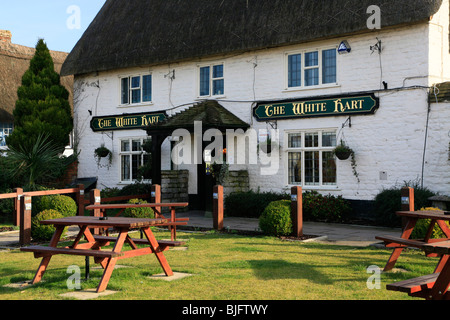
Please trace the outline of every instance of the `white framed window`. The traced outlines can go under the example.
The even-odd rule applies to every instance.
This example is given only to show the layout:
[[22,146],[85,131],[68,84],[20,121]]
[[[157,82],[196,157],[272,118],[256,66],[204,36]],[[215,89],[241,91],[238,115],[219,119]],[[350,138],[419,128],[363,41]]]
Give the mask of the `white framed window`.
[[296,52],[286,53],[287,76],[286,85],[287,89],[300,88],[308,88],[318,86],[337,84],[337,48],[327,48],[329,49],[305,50]]
[[6,123],[0,122],[0,147],[6,147],[6,137],[8,136],[12,133],[13,129],[13,123]]
[[152,102],[152,74],[146,74],[144,75],[139,75],[123,77],[120,78],[121,93],[120,100],[120,105],[132,105],[144,103],[148,103]]
[[143,138],[126,138],[120,140],[120,182],[133,182],[137,180],[151,180],[151,175],[150,169],[151,167],[151,153],[148,153],[143,150],[143,144],[148,142],[150,138],[147,137]]
[[323,129],[325,130],[303,131],[290,131],[286,132],[285,141],[287,148],[287,179],[288,185],[300,185],[306,187],[318,187],[337,186],[336,160],[332,150],[336,147],[336,129]]
[[222,63],[209,65],[199,66],[199,97],[218,96],[222,96],[225,94],[224,69],[224,64]]

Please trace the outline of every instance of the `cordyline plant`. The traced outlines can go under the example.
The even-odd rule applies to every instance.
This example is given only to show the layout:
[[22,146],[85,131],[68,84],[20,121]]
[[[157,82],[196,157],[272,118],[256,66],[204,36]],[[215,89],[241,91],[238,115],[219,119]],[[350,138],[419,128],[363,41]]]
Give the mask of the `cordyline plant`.
[[18,183],[21,183],[25,186],[31,186],[43,181],[53,179],[59,176],[64,166],[64,162],[59,155],[60,147],[51,140],[50,139],[48,134],[39,134],[34,144],[30,145],[26,143],[15,146],[10,146],[7,155],[6,160],[8,171],[8,175]]

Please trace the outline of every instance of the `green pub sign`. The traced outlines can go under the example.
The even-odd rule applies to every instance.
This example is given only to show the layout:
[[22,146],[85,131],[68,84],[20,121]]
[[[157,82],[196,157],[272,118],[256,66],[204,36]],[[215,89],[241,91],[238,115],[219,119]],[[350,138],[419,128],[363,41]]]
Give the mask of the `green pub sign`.
[[91,127],[93,131],[103,131],[133,129],[144,129],[150,126],[160,122],[166,119],[167,117],[165,113],[142,113],[138,114],[128,114],[118,115],[99,117],[93,117],[91,121]]
[[372,93],[363,95],[353,96],[330,97],[306,100],[301,100],[266,103],[258,103],[253,111],[255,118],[259,121],[265,121],[287,119],[295,119],[311,117],[351,115],[360,114],[373,114],[379,106],[379,99]]

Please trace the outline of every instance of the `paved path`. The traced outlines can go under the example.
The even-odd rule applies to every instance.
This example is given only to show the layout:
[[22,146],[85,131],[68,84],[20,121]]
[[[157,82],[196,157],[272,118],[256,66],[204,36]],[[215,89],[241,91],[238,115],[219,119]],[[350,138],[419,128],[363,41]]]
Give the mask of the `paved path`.
[[[374,238],[378,235],[389,235],[400,236],[401,230],[399,229],[339,224],[332,223],[304,222],[304,235],[313,235],[321,237],[320,241],[339,245],[360,246],[366,246],[380,242]],[[224,217],[224,227],[231,230],[246,231],[258,231],[258,219],[244,218]],[[186,213],[180,213],[176,215],[179,217],[190,217],[188,225],[190,228],[209,229],[213,228],[212,218],[208,218],[197,212],[190,212]],[[19,231],[7,232],[0,233],[0,249],[9,248],[19,248]],[[78,228],[76,227],[71,232],[77,232]]]

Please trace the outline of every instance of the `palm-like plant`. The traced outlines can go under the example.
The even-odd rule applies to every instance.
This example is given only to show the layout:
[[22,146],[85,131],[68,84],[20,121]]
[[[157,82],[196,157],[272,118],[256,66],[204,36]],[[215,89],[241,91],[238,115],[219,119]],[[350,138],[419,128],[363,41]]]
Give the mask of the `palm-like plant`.
[[7,152],[7,158],[6,158],[9,176],[17,182],[20,181],[27,186],[32,186],[41,181],[57,177],[61,172],[61,168],[62,162],[60,158],[60,147],[51,141],[48,134],[39,134],[34,144],[30,146],[24,143],[17,146],[11,146]]

